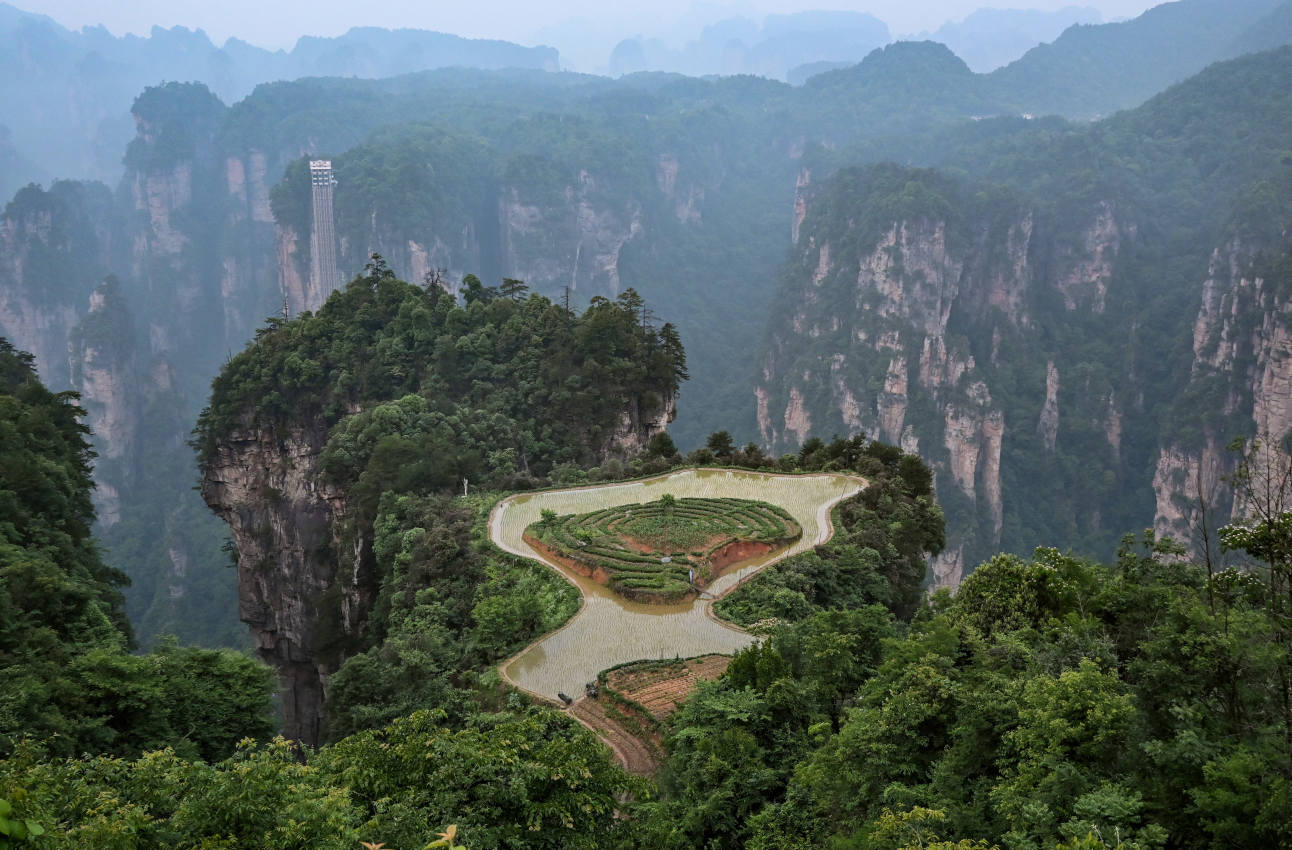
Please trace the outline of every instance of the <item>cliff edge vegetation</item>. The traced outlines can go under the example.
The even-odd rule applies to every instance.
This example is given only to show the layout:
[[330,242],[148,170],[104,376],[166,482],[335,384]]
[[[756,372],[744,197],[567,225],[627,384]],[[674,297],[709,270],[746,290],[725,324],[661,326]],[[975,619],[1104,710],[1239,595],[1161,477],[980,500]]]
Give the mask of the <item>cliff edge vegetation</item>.
[[133,638],[123,610],[124,574],[103,562],[91,531],[94,520],[90,474],[93,457],[75,393],[51,393],[36,377],[33,359],[0,337],[0,683],[0,759],[20,752],[62,757],[94,752],[132,757],[166,745],[191,758],[226,758],[240,738],[267,736],[272,730],[269,670],[237,652],[183,648],[166,640],[150,655],[132,655]]
[[[564,472],[638,453],[671,419],[678,385],[686,376],[684,350],[671,324],[655,326],[642,300],[630,289],[614,301],[598,297],[578,314],[510,280],[489,288],[472,275],[463,280],[461,302],[435,282],[423,288],[399,281],[376,256],[366,272],[330,298],[317,314],[268,321],[253,344],[223,368],[196,431],[206,501],[230,526],[238,554],[240,617],[249,625],[260,656],[276,666],[284,689],[285,732],[310,745],[421,705],[462,706],[476,671],[574,613],[560,582],[476,550],[472,528],[487,503],[453,503],[448,496],[500,489],[529,489]],[[328,729],[325,701],[331,701],[334,730]]]

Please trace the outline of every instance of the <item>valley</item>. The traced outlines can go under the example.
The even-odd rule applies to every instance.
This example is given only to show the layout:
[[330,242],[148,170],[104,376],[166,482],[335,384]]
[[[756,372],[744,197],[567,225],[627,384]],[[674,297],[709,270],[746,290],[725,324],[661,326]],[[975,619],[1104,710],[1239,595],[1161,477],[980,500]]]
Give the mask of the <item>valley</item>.
[[573,72],[561,57],[583,23],[550,22],[561,48],[366,25],[273,52],[179,27],[120,37],[0,5],[0,229],[0,848],[608,850],[1258,850],[1292,848],[1292,81],[1292,0],[1146,0],[1132,19],[1093,8],[982,10],[908,41],[871,14],[803,9],[759,16],[692,3],[687,44],[622,33],[600,47],[612,76]]

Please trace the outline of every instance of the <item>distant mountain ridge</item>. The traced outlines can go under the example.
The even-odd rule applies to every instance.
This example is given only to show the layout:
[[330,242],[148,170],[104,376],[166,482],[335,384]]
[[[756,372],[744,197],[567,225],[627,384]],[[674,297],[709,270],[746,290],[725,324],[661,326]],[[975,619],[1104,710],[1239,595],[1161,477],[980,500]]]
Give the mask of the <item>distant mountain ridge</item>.
[[696,39],[676,50],[659,38],[635,38],[622,40],[610,55],[608,70],[614,76],[645,70],[675,72],[697,75],[749,73],[776,79],[790,79],[791,72],[800,66],[824,62],[854,63],[892,39],[887,24],[868,13],[813,10],[789,14],[769,14],[760,23],[745,17],[728,18],[703,28]]
[[1080,24],[1100,24],[1104,21],[1098,9],[1086,6],[1069,6],[1058,10],[982,8],[958,21],[948,21],[935,31],[922,33],[916,38],[927,39],[945,44],[975,72],[986,73],[1021,58],[1030,48],[1056,40],[1069,26]]
[[[200,80],[228,103],[243,98],[260,83],[313,76],[378,78],[443,67],[559,69],[559,53],[551,47],[528,47],[504,41],[471,39],[427,30],[354,28],[338,38],[301,37],[291,51],[270,51],[234,38],[217,47],[201,29],[154,27],[149,37],[115,36],[102,26],[70,30],[50,18],[0,3],[0,123],[9,127],[16,156],[5,156],[0,176],[0,196],[8,196],[20,186],[48,175],[116,181],[120,174],[119,152],[134,134],[129,107],[142,88],[169,80]],[[29,162],[28,169],[9,166]]]
[[857,65],[823,72],[806,80],[805,85],[847,91],[854,88],[899,85],[918,90],[919,95],[945,101],[968,97],[981,105],[981,115],[1005,113],[1060,115],[1072,119],[1094,119],[1137,106],[1171,85],[1197,73],[1209,64],[1288,43],[1292,38],[1292,0],[1182,0],[1158,6],[1127,22],[1071,26],[1051,43],[1038,45],[1015,61],[988,74],[977,74],[952,49],[936,41],[899,41],[873,53]]
[[[1251,31],[1271,15],[1292,8],[1288,0],[1181,0],[1153,7],[1133,20],[1093,26],[1078,25],[1070,28],[1052,43],[1036,46],[1017,61],[988,75],[998,90],[1008,93],[1033,114],[1060,114],[1069,117],[1093,118],[1136,106],[1168,86],[1181,81],[1210,64],[1251,52],[1244,44],[1252,40]],[[1264,43],[1253,42],[1256,49],[1269,49],[1287,42],[1274,31]],[[1071,85],[1080,78],[1082,85]]]

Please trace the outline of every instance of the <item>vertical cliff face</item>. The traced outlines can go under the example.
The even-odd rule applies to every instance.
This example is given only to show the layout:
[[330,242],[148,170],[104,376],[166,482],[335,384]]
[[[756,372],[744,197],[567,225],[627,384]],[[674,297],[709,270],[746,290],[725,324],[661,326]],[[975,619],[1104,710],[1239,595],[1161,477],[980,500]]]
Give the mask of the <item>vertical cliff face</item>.
[[1241,513],[1243,505],[1236,503],[1224,477],[1233,472],[1238,458],[1225,447],[1234,436],[1255,436],[1277,445],[1292,429],[1292,333],[1289,329],[1292,303],[1285,278],[1277,272],[1278,257],[1286,258],[1286,251],[1266,239],[1236,235],[1214,250],[1201,291],[1201,303],[1193,327],[1191,376],[1184,395],[1193,412],[1176,427],[1164,434],[1152,482],[1156,500],[1155,531],[1200,546],[1204,507],[1212,529]]
[[[277,670],[282,687],[285,735],[313,746],[320,744],[325,736],[324,710],[328,679],[363,636],[378,587],[370,540],[348,520],[346,494],[323,477],[319,460],[327,441],[327,428],[319,422],[285,426],[241,426],[219,442],[217,450],[205,465],[200,491],[208,506],[227,523],[237,549],[238,614],[250,629],[259,656]],[[656,413],[646,416],[637,398],[621,413],[617,427],[602,453],[638,453],[676,414],[671,394]]]
[[121,520],[121,492],[129,490],[135,482],[131,460],[136,449],[141,401],[138,373],[135,368],[135,331],[120,285],[115,278],[109,278],[90,295],[88,312],[69,334],[69,357],[72,385],[80,394],[99,459],[96,464],[96,498],[100,523],[108,528]]
[[625,456],[632,456],[643,452],[652,438],[658,434],[665,432],[669,423],[675,419],[677,411],[675,394],[669,393],[663,397],[662,403],[657,410],[644,412],[640,397],[632,397],[627,408],[621,412],[617,427],[608,444],[601,452],[604,455],[613,453]]
[[[1102,312],[1126,228],[1106,202],[1090,207],[1078,238],[1058,243],[1042,233],[1034,210],[1015,196],[974,190],[932,173],[883,167],[840,174],[816,188],[801,175],[796,200],[797,243],[766,338],[754,394],[762,440],[773,451],[796,448],[808,434],[865,432],[921,454],[935,469],[939,500],[948,514],[948,548],[931,566],[935,584],[956,585],[965,569],[1003,546],[1027,545],[1005,531],[1032,507],[1013,500],[1021,482],[1060,475],[1064,444],[1084,443],[1095,428],[1102,439],[1090,449],[1111,466],[1119,463],[1122,417],[1112,394],[1089,368],[1070,379],[1061,349],[1038,329],[1039,322],[1076,321]],[[1056,511],[1082,497],[1097,505],[1098,494],[1060,496]],[[1083,522],[1098,524],[1098,515],[1086,515]]]
[[71,376],[67,349],[69,334],[88,308],[90,295],[110,268],[115,229],[112,200],[107,188],[97,184],[56,183],[47,191],[35,186],[22,189],[7,206],[0,222],[0,333],[20,349],[34,353],[43,382],[54,388],[68,388]]
[[[622,288],[619,264],[621,252],[626,244],[644,233],[641,203],[632,199],[611,203],[604,192],[599,192],[596,178],[585,170],[580,171],[576,183],[566,186],[555,198],[535,198],[514,187],[504,187],[499,206],[502,269],[505,276],[524,280],[539,292],[558,293],[566,286],[583,298],[599,295],[615,298]],[[665,188],[675,192],[674,181],[668,178],[670,169],[664,168],[660,179]],[[690,215],[684,209],[679,208],[679,215]]]
[[323,709],[327,678],[341,660],[328,643],[339,635],[358,636],[362,631],[373,591],[364,568],[370,556],[367,540],[343,544],[340,529],[345,505],[343,496],[324,485],[317,464],[326,439],[326,429],[306,427],[281,431],[268,427],[240,428],[221,444],[203,476],[201,494],[213,511],[228,524],[238,551],[238,614],[251,631],[259,655],[278,671],[284,694],[284,731],[289,737],[317,746],[323,735]]
[[[999,540],[1001,509],[1000,459],[1005,420],[980,374],[974,358],[948,331],[953,306],[990,285],[999,272],[991,263],[984,265],[975,248],[949,245],[947,221],[922,216],[889,222],[870,240],[848,231],[838,232],[813,221],[801,178],[796,214],[799,228],[796,265],[803,283],[781,307],[769,334],[756,393],[760,429],[764,443],[774,450],[795,447],[810,434],[851,433],[859,430],[921,452],[937,472],[940,499],[953,489],[971,509],[987,517],[981,531],[994,543]],[[963,551],[954,541],[935,569],[940,581],[954,585]]]
[[[184,640],[240,643],[232,613],[211,611],[212,600],[233,592],[232,576],[224,569],[217,524],[192,492],[193,463],[186,441],[212,373],[231,350],[240,349],[273,303],[272,224],[269,220],[266,158],[254,152],[227,157],[215,156],[217,121],[224,107],[201,87],[169,86],[144,94],[136,105],[136,137],[126,155],[126,173],[117,194],[95,184],[55,183],[46,191],[33,186],[19,192],[0,221],[0,333],[34,355],[48,385],[81,393],[97,454],[94,472],[102,541],[132,580],[126,604],[142,642],[160,632],[176,633]],[[268,280],[269,297],[259,291]]]
[[249,149],[227,155],[223,185],[223,196],[217,200],[224,211],[222,227],[226,235],[219,259],[219,301],[221,309],[225,351],[237,350],[253,333],[266,314],[280,303],[281,291],[273,260],[277,252],[276,233],[269,197],[271,184],[279,175],[271,171],[270,158],[262,151]]

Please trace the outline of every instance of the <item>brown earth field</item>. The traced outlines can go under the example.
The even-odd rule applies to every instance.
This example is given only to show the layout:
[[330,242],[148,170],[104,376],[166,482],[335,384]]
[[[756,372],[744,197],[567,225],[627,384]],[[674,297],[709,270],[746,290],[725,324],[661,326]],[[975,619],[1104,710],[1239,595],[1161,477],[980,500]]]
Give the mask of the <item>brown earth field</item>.
[[699,681],[718,679],[731,663],[731,657],[720,655],[709,655],[678,662],[649,662],[617,669],[607,674],[607,686],[646,709],[655,720],[663,720],[670,716],[691,692]]
[[[604,685],[599,698],[582,697],[568,709],[577,720],[595,732],[609,747],[626,770],[639,775],[652,776],[658,772],[666,757],[662,724],[692,692],[699,681],[716,679],[725,671],[731,660],[728,656],[710,655],[684,661],[669,662],[649,661],[614,670],[604,675]],[[617,700],[611,692],[618,693],[625,701]]]

